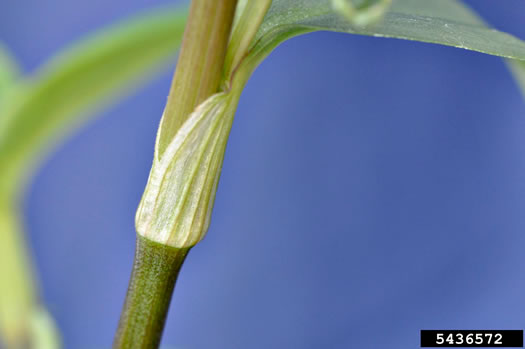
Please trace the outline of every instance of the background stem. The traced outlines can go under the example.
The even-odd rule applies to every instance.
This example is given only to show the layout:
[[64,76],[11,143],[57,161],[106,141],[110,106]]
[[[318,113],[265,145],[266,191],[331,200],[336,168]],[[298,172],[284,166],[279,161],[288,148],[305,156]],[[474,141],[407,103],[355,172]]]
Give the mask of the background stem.
[[[177,66],[161,124],[157,142],[158,146],[156,156],[160,157],[174,135],[193,110],[202,102],[219,90],[227,48],[235,11],[237,0],[193,0],[191,6]],[[154,242],[138,234],[135,258],[130,282],[114,343],[112,348],[158,348],[161,337],[172,294],[178,274],[189,248],[179,249]]]
[[3,189],[0,193],[0,281],[2,288],[0,295],[0,326],[6,347],[15,349],[28,347],[31,342],[30,333],[30,325],[32,312],[36,307],[36,286],[33,280],[31,264],[29,254],[26,250],[19,219],[17,206],[8,194]]

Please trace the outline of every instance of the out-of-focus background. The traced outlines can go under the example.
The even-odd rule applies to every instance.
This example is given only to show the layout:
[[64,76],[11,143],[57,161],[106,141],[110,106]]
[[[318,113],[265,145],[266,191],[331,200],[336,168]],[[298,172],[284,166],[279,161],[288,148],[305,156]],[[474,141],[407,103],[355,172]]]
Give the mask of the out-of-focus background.
[[[204,241],[192,250],[179,278],[163,342],[168,347],[188,349],[279,348],[418,348],[420,329],[523,329],[525,325],[525,103],[501,59],[473,52],[427,44],[331,33],[316,33],[296,38],[280,46],[258,69],[243,93],[228,147],[210,231]],[[151,166],[155,133],[171,79],[172,66],[159,78],[97,118],[65,142],[42,166],[28,191],[24,205],[27,228],[45,300],[63,332],[65,348],[109,348],[116,327],[131,268],[135,240],[134,215]],[[140,11],[171,2],[147,0],[79,1],[53,0],[19,0],[0,3],[0,36],[28,73],[33,71],[57,51],[87,34]],[[521,0],[472,0],[467,2],[495,27],[525,38],[525,3]]]

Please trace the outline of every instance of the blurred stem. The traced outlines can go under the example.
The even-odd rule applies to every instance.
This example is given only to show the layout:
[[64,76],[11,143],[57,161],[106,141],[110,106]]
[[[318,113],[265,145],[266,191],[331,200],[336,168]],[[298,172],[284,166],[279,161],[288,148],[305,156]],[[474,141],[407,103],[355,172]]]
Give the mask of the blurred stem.
[[[168,144],[189,115],[199,104],[219,90],[227,48],[235,11],[237,0],[192,0],[176,71],[162,120],[157,142],[159,153],[155,155],[160,157]],[[112,348],[158,348],[176,279],[189,248],[180,249],[160,244],[138,235],[136,253],[130,282],[114,343]]]
[[[49,349],[55,349],[60,347],[60,340],[53,321],[47,312],[39,303],[37,296],[37,289],[32,271],[31,260],[25,246],[23,232],[21,227],[17,200],[11,199],[17,196],[12,193],[13,190],[0,189],[0,249],[0,285],[4,285],[0,293],[0,328],[3,338],[3,343],[7,349],[24,349],[28,348]],[[1,189],[7,187],[0,184]]]
[[11,200],[7,199],[8,195],[1,195],[0,210],[0,252],[0,284],[10,286],[4,287],[0,293],[0,324],[7,348],[19,349],[29,344],[29,328],[31,313],[34,307],[36,295],[27,251],[25,249],[24,243],[19,224],[19,220]]

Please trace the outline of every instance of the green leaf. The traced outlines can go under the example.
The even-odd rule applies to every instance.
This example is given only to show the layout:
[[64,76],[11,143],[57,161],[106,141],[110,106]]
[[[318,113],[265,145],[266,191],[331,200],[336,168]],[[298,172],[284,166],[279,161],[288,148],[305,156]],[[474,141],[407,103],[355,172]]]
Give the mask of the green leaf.
[[98,109],[133,89],[144,79],[148,78],[162,66],[172,60],[182,38],[185,22],[186,11],[163,9],[134,19],[128,20],[113,28],[104,30],[58,55],[33,76],[15,87],[9,97],[9,103],[2,105],[0,121],[0,167],[4,173],[2,180],[10,183],[20,176],[36,158],[70,128],[80,123],[80,115],[84,116]]
[[395,0],[381,22],[371,27],[358,27],[346,20],[332,9],[331,0],[274,0],[253,43],[249,57],[245,58],[245,63],[255,67],[278,45],[284,41],[297,35],[320,30],[324,30],[381,37],[397,38],[446,45],[519,60],[525,60],[525,43],[511,35],[485,26],[474,13],[457,1],[451,0]]
[[15,61],[11,55],[5,47],[0,43],[0,99],[9,86],[13,85],[17,78],[19,74],[19,69]]
[[[154,73],[163,65],[171,62],[181,41],[185,23],[186,11],[163,9],[122,22],[115,27],[99,32],[55,57],[34,75],[21,81],[7,91],[8,96],[0,106],[0,306],[0,332],[9,347],[20,347],[30,339],[38,348],[55,348],[60,345],[51,319],[39,304],[32,273],[23,242],[23,236],[17,208],[24,177],[30,174],[28,170],[38,157],[68,131],[81,122],[82,118],[128,92]],[[5,68],[2,72],[14,72]],[[3,64],[1,69],[12,64]],[[11,77],[2,81],[12,81]]]

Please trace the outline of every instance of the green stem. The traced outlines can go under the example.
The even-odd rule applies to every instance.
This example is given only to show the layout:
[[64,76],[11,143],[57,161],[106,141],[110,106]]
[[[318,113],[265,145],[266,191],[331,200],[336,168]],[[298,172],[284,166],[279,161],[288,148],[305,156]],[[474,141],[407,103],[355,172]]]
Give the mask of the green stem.
[[[156,156],[160,157],[177,131],[194,109],[202,102],[219,90],[227,48],[234,17],[237,0],[193,0],[191,6],[175,74],[161,124],[157,142],[158,146]],[[128,290],[118,329],[113,345],[114,349],[134,348],[154,349],[159,345],[172,294],[178,274],[189,248],[179,249],[154,242],[138,234],[134,265]]]
[[234,17],[237,0],[192,0],[189,15],[185,30],[176,71],[172,83],[160,129],[161,133],[158,137],[160,157],[167,146],[180,127],[197,106],[219,90],[227,48]]
[[179,249],[156,243],[137,234],[137,244],[132,274],[113,348],[157,348],[160,342],[165,321],[176,280],[189,249]]

